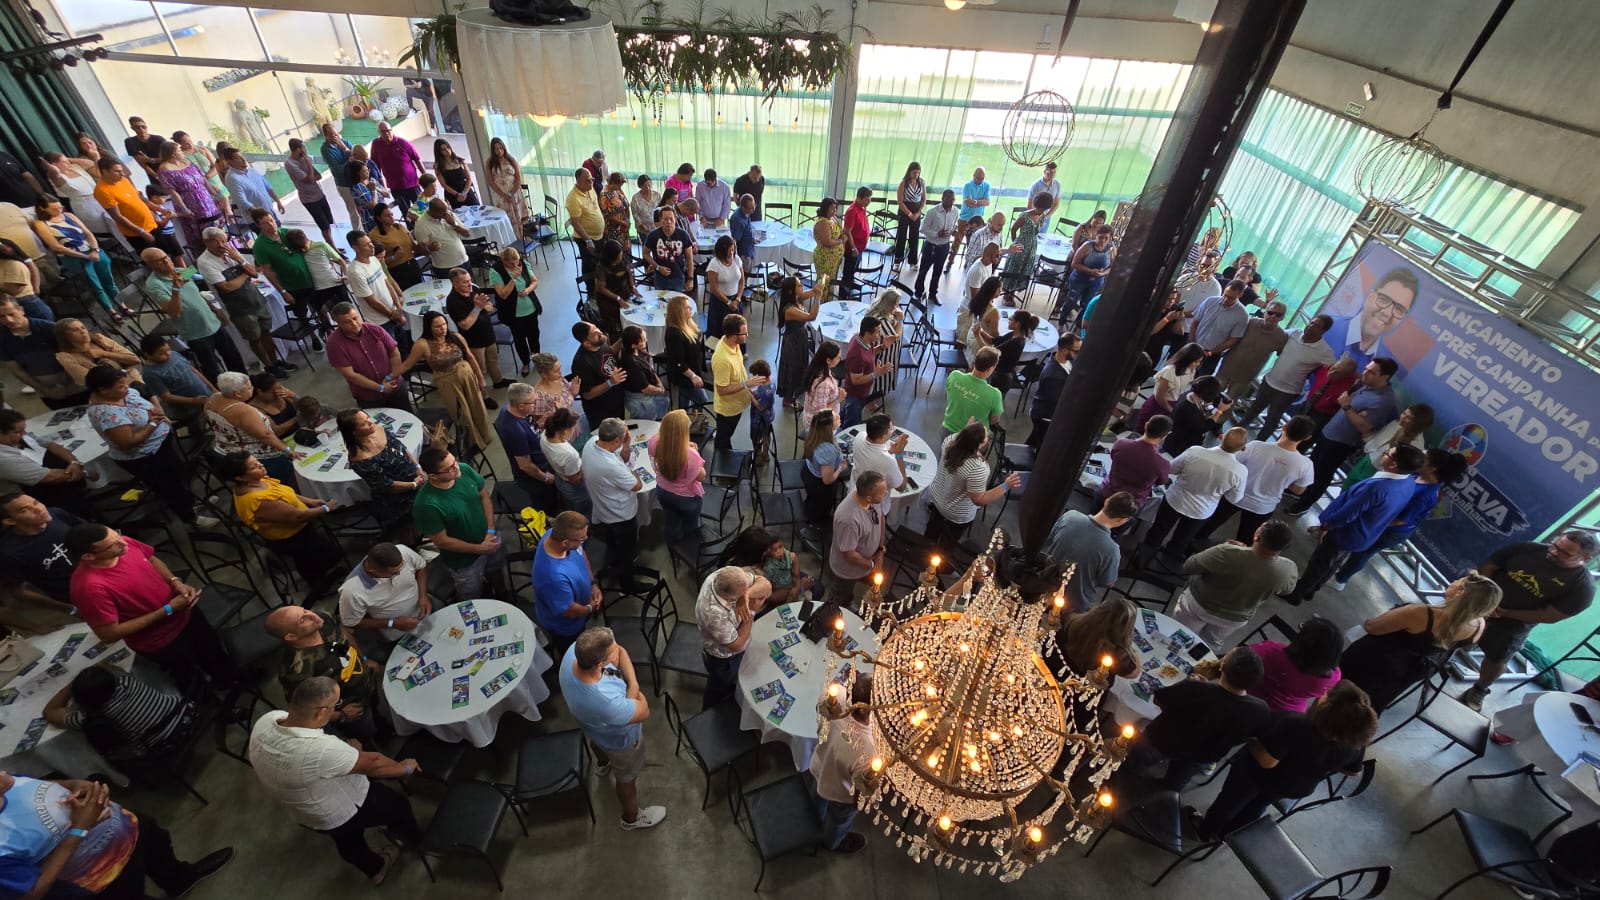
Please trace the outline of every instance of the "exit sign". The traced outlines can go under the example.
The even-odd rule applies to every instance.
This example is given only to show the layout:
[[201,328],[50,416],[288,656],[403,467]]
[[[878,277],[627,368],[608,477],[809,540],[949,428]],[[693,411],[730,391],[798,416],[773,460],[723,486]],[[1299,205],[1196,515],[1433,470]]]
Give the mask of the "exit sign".
[[1365,105],[1352,101],[1347,103],[1344,110],[1347,115],[1357,119],[1362,118],[1365,110]]

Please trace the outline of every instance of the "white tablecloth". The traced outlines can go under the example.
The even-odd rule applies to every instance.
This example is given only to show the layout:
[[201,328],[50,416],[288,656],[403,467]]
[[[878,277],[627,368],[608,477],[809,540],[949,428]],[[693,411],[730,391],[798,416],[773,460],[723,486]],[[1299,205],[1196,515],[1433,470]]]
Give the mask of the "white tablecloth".
[[[542,718],[537,706],[550,694],[540,675],[554,665],[533,622],[522,611],[507,603],[490,599],[477,599],[437,609],[410,634],[432,645],[421,652],[419,669],[436,663],[440,674],[421,685],[407,689],[407,682],[396,678],[395,671],[412,653],[404,639],[391,656],[384,677],[384,690],[398,734],[407,735],[422,729],[446,742],[466,741],[479,748],[489,745],[495,738],[499,717],[510,711],[532,722]],[[475,674],[470,674],[476,660],[454,669],[452,663],[468,658],[478,650],[521,642],[521,652],[484,660]],[[461,616],[468,604],[484,622],[505,615],[507,623],[479,632]],[[509,670],[511,681],[491,696],[485,696],[482,688]],[[453,701],[454,681],[467,678],[466,705],[457,707]],[[487,636],[493,640],[475,645],[469,642]]]
[[[120,642],[103,647],[89,627],[79,622],[27,640],[44,654],[26,673],[13,678],[4,690],[4,697],[16,690],[16,700],[0,708],[0,771],[42,776],[51,771],[61,771],[70,777],[83,778],[93,773],[113,771],[93,749],[81,732],[69,732],[46,724],[37,744],[29,750],[18,750],[31,724],[37,719],[41,722],[45,705],[56,692],[71,682],[78,673],[94,664],[109,662],[117,669],[126,671],[132,666],[133,654]],[[61,667],[53,676],[49,671],[57,653],[70,641],[75,641],[73,649],[61,662]],[[100,648],[93,660],[86,655],[93,648]]]
[[[1132,679],[1119,677],[1113,683],[1106,702],[1116,716],[1119,724],[1128,724],[1136,720],[1154,718],[1161,710],[1148,698],[1156,689],[1178,683],[1188,677],[1195,663],[1217,658],[1192,631],[1170,616],[1149,609],[1140,609],[1133,631],[1134,646],[1140,657],[1140,670]],[[1196,657],[1191,651],[1197,646],[1206,652]]]
[[[267,301],[270,324],[274,331],[288,322],[288,314],[286,304],[281,294],[263,277],[257,277],[255,283]],[[300,345],[294,341],[275,337],[275,346],[280,357],[285,361],[294,362],[304,368],[306,360],[302,359],[296,360],[299,355]],[[235,339],[243,354],[248,354],[247,359],[257,358],[247,341],[236,338],[237,332],[230,327],[224,331],[223,338]]]
[[455,209],[456,217],[462,226],[468,229],[470,239],[485,238],[502,248],[515,245],[518,241],[518,232],[506,211],[490,206],[468,206]]
[[[445,312],[445,299],[451,291],[451,283],[446,280],[426,280],[404,291],[402,299],[402,307],[406,313],[413,338],[420,340],[424,333],[424,315],[430,311]],[[449,321],[447,316],[448,327],[452,332],[457,330],[453,321]]]
[[653,518],[653,508],[656,504],[656,478],[654,466],[646,446],[650,438],[659,432],[660,425],[659,421],[635,419],[624,419],[629,430],[632,445],[629,463],[644,483],[637,497],[638,507],[636,522],[641,527],[649,525]]
[[[804,638],[783,650],[799,670],[794,676],[787,676],[774,659],[771,642],[793,631],[786,623],[784,612],[797,617],[802,604],[786,604],[755,620],[739,669],[737,700],[741,713],[741,729],[760,732],[762,742],[779,742],[789,747],[796,770],[806,771],[818,741],[816,706],[823,693],[830,671],[829,659],[834,660],[833,670],[836,674],[844,662],[827,649],[827,639],[814,643]],[[863,651],[873,655],[878,653],[877,637],[856,614],[844,609],[847,636],[855,640]],[[755,699],[753,690],[776,680],[794,701],[786,714],[778,723],[767,717],[783,694],[760,700]],[[849,662],[853,670],[871,672],[871,664],[854,657]]]
[[781,267],[785,254],[790,252],[795,262],[809,262],[811,258],[811,251],[801,251],[797,248],[790,250],[796,238],[796,233],[794,229],[780,222],[753,222],[756,244],[753,260],[758,263],[768,263]]
[[794,236],[791,242],[783,248],[780,258],[797,263],[804,264],[812,263],[816,246],[816,242],[810,224],[800,228],[794,229]]
[[718,228],[707,228],[703,226],[697,226],[698,235],[697,248],[697,253],[708,253],[713,250],[716,242],[720,237],[727,236],[731,237],[731,229],[725,225]]
[[640,286],[641,297],[637,298],[621,311],[624,323],[638,326],[645,332],[649,348],[652,353],[665,352],[666,311],[668,299],[673,296],[683,296],[688,300],[691,317],[698,310],[692,298],[676,292]]
[[[1020,357],[1023,362],[1038,359],[1054,352],[1060,335],[1056,326],[1041,316],[1033,335],[1028,341]],[[1009,329],[1009,322],[1016,309],[1000,306],[998,312],[1000,319],[1000,334],[1005,335]]]
[[1584,707],[1594,721],[1600,722],[1600,702],[1573,693],[1545,692],[1528,698],[1521,704],[1495,711],[1491,723],[1492,729],[1515,739],[1510,749],[1522,760],[1535,765],[1549,777],[1548,785],[1555,794],[1575,810],[1575,815],[1562,828],[1575,827],[1600,815],[1600,770],[1580,760],[1583,754],[1600,759],[1600,731],[1581,725],[1572,709],[1573,703]]
[[[350,468],[348,452],[335,424],[331,420],[319,429],[322,438],[316,448],[304,448],[308,455],[294,463],[301,494],[306,496],[335,501],[347,506],[371,500],[370,487]],[[416,416],[407,411],[391,408],[372,408],[367,412],[379,426],[397,435],[414,458],[420,452],[424,441],[424,426]],[[291,438],[287,443],[296,446]]]
[[[920,495],[930,486],[937,471],[938,460],[935,450],[926,441],[916,434],[897,427],[896,431],[904,431],[908,436],[904,459],[906,466],[907,482],[899,489],[891,492],[891,510],[912,507]],[[857,443],[865,441],[865,424],[845,429],[839,433],[840,445],[848,445],[852,451]],[[854,464],[853,452],[850,460]]]
[[1070,264],[1071,246],[1071,238],[1049,233],[1038,235],[1036,245],[1040,262],[1050,269],[1059,268],[1043,262],[1046,258],[1064,261],[1064,264]]
[[822,303],[819,308],[819,313],[815,325],[827,339],[839,344],[842,350],[847,349],[851,338],[859,332],[860,324],[871,304],[861,301],[836,300]]
[[104,438],[91,427],[86,405],[63,409],[44,412],[27,420],[27,433],[39,446],[25,446],[25,452],[31,459],[42,463],[45,455],[42,445],[56,442],[73,454],[84,466],[86,477],[93,477],[90,487],[97,487],[129,477],[108,454],[109,447]]

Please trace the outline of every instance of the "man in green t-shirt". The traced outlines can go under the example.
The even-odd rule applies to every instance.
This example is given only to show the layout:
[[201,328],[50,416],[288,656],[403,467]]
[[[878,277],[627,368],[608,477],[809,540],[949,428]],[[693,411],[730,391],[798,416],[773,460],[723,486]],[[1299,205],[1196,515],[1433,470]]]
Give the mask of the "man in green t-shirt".
[[[308,301],[312,300],[314,285],[304,253],[286,246],[283,242],[277,219],[271,211],[258,207],[250,209],[250,215],[259,233],[251,252],[255,263],[274,288],[283,296],[285,304],[300,318],[309,318]],[[322,350],[320,337],[314,333],[312,337],[313,350]]]
[[942,424],[945,433],[957,433],[971,421],[987,424],[991,428],[999,425],[1004,406],[1003,393],[988,383],[988,379],[998,365],[1000,353],[990,346],[978,351],[973,359],[971,372],[952,372],[946,383],[947,402]]
[[459,463],[454,455],[441,447],[431,446],[420,454],[418,462],[427,477],[427,483],[417,491],[413,503],[413,520],[419,532],[434,543],[452,578],[458,600],[481,598],[486,577],[494,597],[506,598],[506,550],[495,528],[492,501],[483,477],[467,464]]

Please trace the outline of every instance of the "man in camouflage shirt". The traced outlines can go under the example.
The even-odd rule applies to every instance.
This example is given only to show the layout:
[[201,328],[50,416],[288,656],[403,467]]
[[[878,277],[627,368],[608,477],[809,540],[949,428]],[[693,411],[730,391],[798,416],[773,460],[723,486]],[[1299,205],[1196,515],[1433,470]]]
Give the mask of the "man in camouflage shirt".
[[286,696],[291,696],[301,682],[315,676],[329,677],[341,684],[339,714],[328,726],[330,731],[345,739],[356,739],[366,751],[377,751],[377,727],[372,703],[378,692],[380,667],[368,663],[354,646],[344,640],[338,623],[324,618],[312,610],[297,606],[284,606],[273,611],[266,618],[265,626],[268,633],[283,643],[278,670],[280,683]]

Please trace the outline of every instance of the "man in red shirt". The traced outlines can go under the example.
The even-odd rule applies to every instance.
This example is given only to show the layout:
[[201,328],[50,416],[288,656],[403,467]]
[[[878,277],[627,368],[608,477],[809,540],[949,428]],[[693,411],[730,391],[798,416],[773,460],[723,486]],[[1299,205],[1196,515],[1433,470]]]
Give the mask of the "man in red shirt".
[[852,337],[845,358],[846,376],[843,391],[845,395],[841,405],[840,428],[848,428],[863,422],[863,408],[872,391],[875,379],[888,373],[892,367],[891,363],[877,364],[876,350],[881,341],[881,321],[875,316],[865,316],[861,322],[858,334]]
[[872,197],[872,191],[870,187],[863,186],[857,189],[855,200],[847,209],[844,215],[845,256],[841,281],[841,291],[848,292],[855,287],[854,276],[870,236],[870,228],[866,208]]
[[69,587],[79,615],[103,644],[124,641],[129,648],[157,663],[179,686],[190,684],[196,674],[205,674],[216,684],[230,684],[234,679],[232,667],[215,631],[200,610],[194,608],[200,592],[184,584],[164,563],[155,557],[153,548],[99,523],[80,523],[66,534],[67,549],[80,557]]

